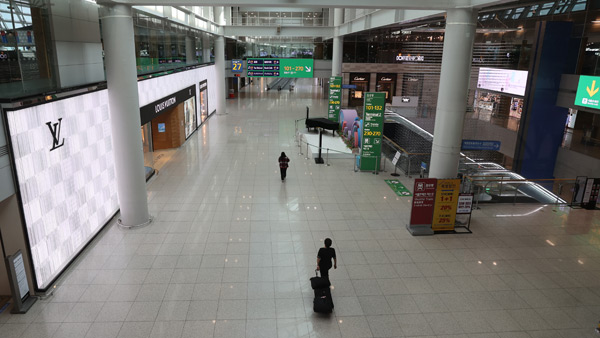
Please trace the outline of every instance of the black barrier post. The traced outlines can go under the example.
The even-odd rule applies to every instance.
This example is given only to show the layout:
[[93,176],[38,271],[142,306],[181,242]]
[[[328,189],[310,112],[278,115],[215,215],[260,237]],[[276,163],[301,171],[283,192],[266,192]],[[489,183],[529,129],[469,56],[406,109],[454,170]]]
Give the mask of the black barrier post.
[[322,157],[322,128],[319,128],[319,153],[317,158],[315,158],[315,163],[318,164],[323,164],[324,162],[323,158]]

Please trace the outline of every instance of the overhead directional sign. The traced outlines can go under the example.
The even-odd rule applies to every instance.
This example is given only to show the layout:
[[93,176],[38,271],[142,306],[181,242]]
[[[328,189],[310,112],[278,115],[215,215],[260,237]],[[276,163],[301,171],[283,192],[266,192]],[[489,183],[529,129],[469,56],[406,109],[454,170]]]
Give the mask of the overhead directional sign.
[[461,150],[491,150],[498,151],[500,150],[501,142],[499,141],[483,140],[462,140]]
[[235,73],[242,73],[243,71],[243,61],[241,60],[232,60],[232,72]]
[[576,94],[575,105],[597,109],[600,109],[600,77],[592,76],[586,76],[580,75],[579,81]]
[[281,59],[253,58],[247,60],[247,73],[248,77],[276,77],[299,78],[313,78],[313,59]]

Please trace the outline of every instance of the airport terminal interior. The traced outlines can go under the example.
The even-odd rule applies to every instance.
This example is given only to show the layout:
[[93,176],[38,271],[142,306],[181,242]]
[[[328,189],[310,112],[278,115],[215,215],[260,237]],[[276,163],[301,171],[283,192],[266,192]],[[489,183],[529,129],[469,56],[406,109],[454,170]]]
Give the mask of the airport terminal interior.
[[[168,6],[86,0],[24,1],[0,0],[0,245],[0,338],[293,338],[443,338],[583,338],[600,336],[600,175],[600,69],[600,2],[583,0],[414,2],[373,0],[380,9],[367,9],[353,0],[342,10],[338,0],[308,1],[293,6],[286,1],[240,0],[235,8],[205,0],[178,0]],[[320,250],[330,238],[336,253],[336,267],[329,270],[329,287],[313,291]],[[286,177],[281,177],[281,152],[290,159]]]

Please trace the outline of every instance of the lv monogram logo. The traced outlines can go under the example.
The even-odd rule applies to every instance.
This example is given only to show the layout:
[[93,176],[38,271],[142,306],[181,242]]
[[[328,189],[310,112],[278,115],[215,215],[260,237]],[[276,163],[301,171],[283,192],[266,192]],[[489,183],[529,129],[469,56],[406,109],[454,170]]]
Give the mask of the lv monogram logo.
[[63,146],[64,144],[64,137],[61,144],[60,139],[60,134],[61,130],[62,118],[59,118],[57,123],[52,124],[51,122],[47,122],[46,124],[48,127],[52,135],[53,139],[53,147],[49,150],[52,151]]

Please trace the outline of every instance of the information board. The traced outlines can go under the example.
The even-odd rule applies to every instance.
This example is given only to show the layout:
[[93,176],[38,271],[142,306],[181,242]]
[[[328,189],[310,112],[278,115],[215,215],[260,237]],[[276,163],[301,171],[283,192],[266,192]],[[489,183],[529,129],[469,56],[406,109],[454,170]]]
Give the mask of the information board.
[[19,292],[19,296],[22,301],[29,296],[29,287],[22,254],[19,250],[15,255],[11,256],[12,260],[12,263],[14,267],[15,278],[17,282],[17,287]]
[[243,71],[243,61],[241,60],[232,60],[232,72],[235,73],[242,73]]
[[435,201],[435,205],[433,214],[432,227],[432,231],[450,231],[454,230],[457,205],[460,188],[460,179],[438,179],[437,183]]
[[313,59],[267,59],[260,58],[254,59],[252,58],[247,60],[247,77],[272,77],[295,78],[313,78]]
[[458,205],[456,211],[457,214],[470,214],[472,210],[473,198],[473,194],[469,194],[465,193],[464,194],[460,194],[458,198]]
[[600,77],[592,76],[588,76],[580,75],[574,104],[580,106],[592,108],[596,109],[600,109],[600,96],[599,92],[600,84]]
[[381,146],[383,130],[383,125],[385,102],[385,93],[375,93],[369,92],[365,94],[364,107],[364,117],[362,137],[361,152],[360,170],[367,171],[378,171],[379,167],[381,152]]
[[342,77],[330,77],[329,84],[329,98],[328,115],[328,119],[334,121],[339,121],[339,115],[341,104],[342,94],[341,85],[342,81]]
[[433,178],[426,178],[422,179],[420,178],[415,180],[413,192],[414,198],[413,196],[410,222],[410,226],[419,225],[424,225],[431,226],[433,211],[435,200],[437,179]]

